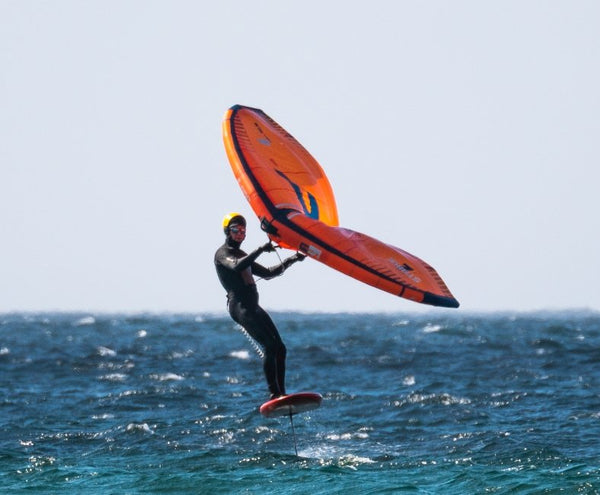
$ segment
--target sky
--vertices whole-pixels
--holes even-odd
[[[317,159],[331,180],[342,226],[371,235],[420,257],[436,268],[462,306],[456,311],[420,305],[374,289],[310,259],[291,267],[281,278],[258,282],[262,306],[271,311],[462,312],[600,309],[600,193],[600,3],[594,0],[426,1],[279,0],[210,2],[133,0],[45,1],[0,0],[0,311],[224,312],[226,296],[216,277],[212,256],[223,240],[221,221],[226,212],[237,211],[247,216],[249,232],[244,248],[249,251],[267,240],[233,176],[222,144],[221,125],[226,110],[236,103],[260,108],[282,125]],[[264,254],[258,261],[268,266],[279,263],[275,254]]]

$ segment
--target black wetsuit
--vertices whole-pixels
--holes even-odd
[[[253,274],[265,279],[270,279],[283,273],[288,266],[303,258],[296,255],[285,260],[278,267],[266,268],[255,261],[265,249],[261,247],[249,254],[240,249],[240,244],[228,237],[226,242],[216,251],[214,260],[219,280],[227,292],[227,302],[228,310],[232,318],[246,330],[250,336],[260,344],[264,351],[263,367],[269,390],[273,397],[285,395],[285,370],[286,348],[273,321],[264,309],[260,308],[258,292],[254,281]]]

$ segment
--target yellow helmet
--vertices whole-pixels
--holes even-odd
[[[246,220],[241,214],[236,212],[232,212],[227,214],[223,219],[222,225],[225,235],[229,235],[229,227],[232,223],[235,224],[240,224],[246,227]]]

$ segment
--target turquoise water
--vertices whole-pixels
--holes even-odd
[[[257,409],[267,396],[258,355],[235,325],[224,315],[2,314],[0,323],[0,486],[8,493],[312,493],[600,493],[600,314],[589,312],[475,315],[433,310],[427,314],[316,314],[276,313],[272,315],[288,347],[288,391],[317,391],[325,397],[321,408],[294,418],[298,453],[296,457],[289,418],[263,418]]]

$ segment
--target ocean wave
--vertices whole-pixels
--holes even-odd
[[[155,434],[155,433],[150,426],[146,423],[131,423],[126,426],[125,432],[129,432],[136,433],[138,432],[143,433]]]
[[[457,397],[447,393],[436,394],[436,393],[429,394],[411,393],[406,398],[390,402],[395,407],[401,407],[408,404],[414,405],[415,404],[425,405],[432,404],[440,404],[445,406],[461,404],[460,405],[470,404],[471,400],[467,398]]]
[[[429,323],[424,327],[423,328],[423,332],[426,333],[435,333],[440,331],[444,328],[442,325]]]
[[[118,353],[114,350],[104,346],[98,346],[97,348],[97,352],[99,356],[106,357],[115,357]]]
[[[249,351],[245,350],[240,350],[238,351],[234,351],[230,352],[229,356],[232,357],[239,359],[246,360],[250,359],[250,355]]]
[[[343,454],[338,457],[331,457],[333,453],[323,449],[310,449],[305,451],[299,451],[299,456],[313,458],[317,458],[320,465],[324,467],[335,467],[357,471],[362,465],[369,464],[374,464],[377,462],[369,457],[347,453]]]
[[[444,316],[362,315],[310,316],[282,313],[275,315],[288,350],[287,388],[320,391],[325,399],[318,410],[293,416],[294,432],[288,418],[263,418],[257,408],[267,392],[262,367],[247,364],[246,358],[256,359],[250,346],[245,353],[237,332],[222,332],[230,324],[228,318],[208,318],[200,325],[193,317],[147,316],[142,318],[95,316],[95,323],[73,328],[85,313],[26,318],[12,314],[0,328],[0,358],[5,386],[0,402],[0,468],[5,492],[94,492],[110,486],[120,493],[159,491],[185,493],[201,491],[235,493],[327,491],[377,493],[397,492],[470,493],[532,490],[595,493],[600,489],[597,439],[600,433],[597,363],[600,359],[600,317],[575,318],[569,315],[553,325],[549,318]],[[294,433],[299,454],[294,456]]]
[[[151,373],[150,378],[154,380],[163,382],[166,381],[180,381],[185,380],[185,377],[181,375],[175,373],[167,372],[168,373],[152,374]]]
[[[92,316],[87,316],[81,318],[77,320],[73,323],[73,326],[88,326],[93,325],[96,323],[96,319]]]
[[[369,433],[364,430],[356,432],[336,433],[332,433],[325,435],[324,439],[331,441],[340,441],[360,439],[365,439],[369,438]]]
[[[112,373],[104,375],[103,375],[99,377],[99,380],[107,381],[112,382],[125,382],[128,377],[128,375],[121,373]]]

